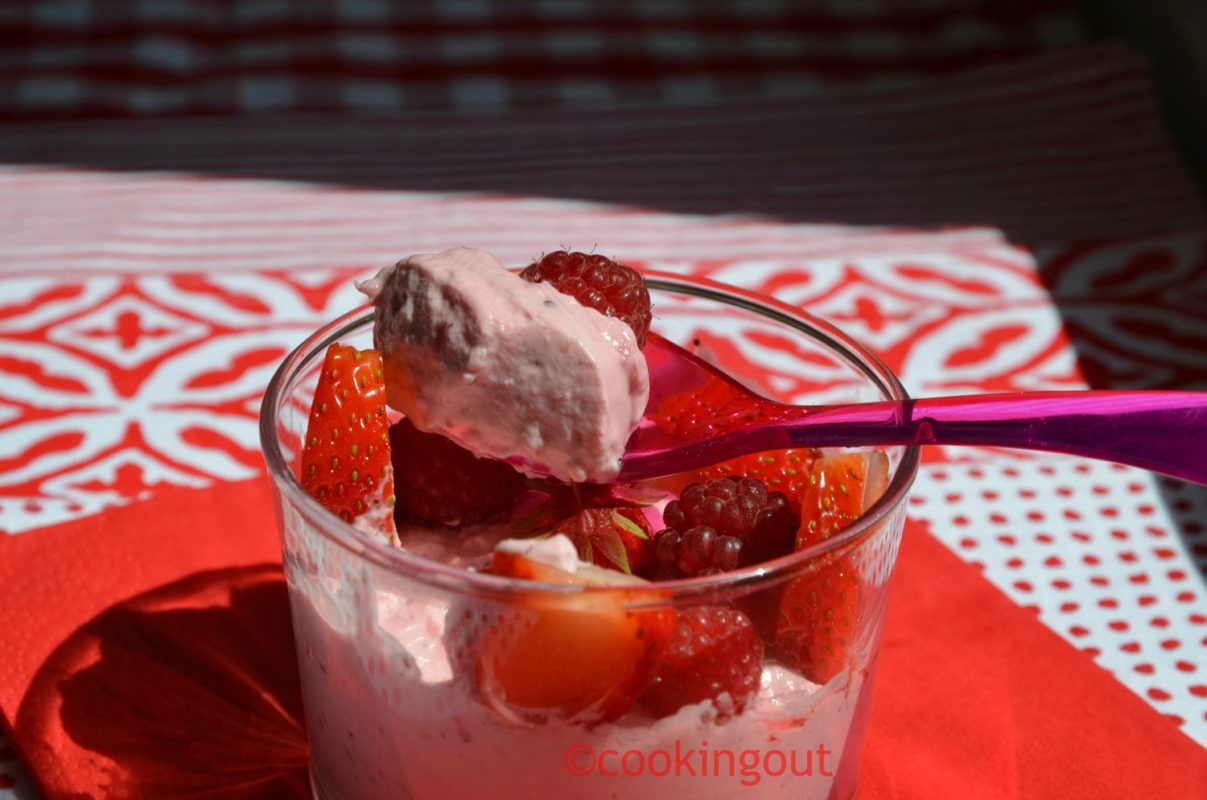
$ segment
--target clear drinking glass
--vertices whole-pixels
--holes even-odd
[[[907,493],[917,470],[917,448],[889,449],[888,487],[860,519],[819,545],[752,568],[721,575],[653,584],[655,591],[636,594],[617,587],[540,584],[480,573],[397,549],[330,514],[305,494],[296,477],[297,459],[324,350],[334,341],[371,347],[372,309],[359,309],[318,330],[287,358],[270,383],[261,414],[262,445],[274,485],[303,688],[314,794],[326,800],[444,800],[448,798],[706,798],[731,797],[847,800],[855,794],[890,580],[903,526]],[[728,716],[707,703],[658,719],[638,706],[615,721],[586,725],[550,718],[538,723],[497,713],[478,694],[463,658],[449,658],[449,642],[474,642],[472,628],[535,608],[576,614],[585,626],[619,613],[679,613],[692,606],[729,605],[745,611],[767,643],[760,694],[742,713]],[[905,398],[900,382],[876,357],[830,325],[768,298],[703,280],[647,272],[659,334],[712,358],[774,399],[792,402],[835,402]],[[792,654],[777,651],[775,631],[780,600],[791,589],[838,574],[854,580],[853,622],[841,671],[820,685],[791,669]]]

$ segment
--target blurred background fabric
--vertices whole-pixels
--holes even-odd
[[[476,112],[535,107],[591,107],[626,102],[696,105],[732,99],[807,96],[832,89],[912,85],[930,76],[1082,43],[1089,37],[1083,19],[1069,0],[618,0],[462,0],[290,2],[283,0],[48,0],[4,7],[0,19],[12,43],[0,63],[0,108],[5,119],[30,119],[232,113],[345,112],[388,114],[451,109]]]

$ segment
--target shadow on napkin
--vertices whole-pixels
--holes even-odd
[[[184,797],[310,798],[306,767],[308,755],[286,587],[278,564],[201,571],[116,605],[87,622],[57,648],[40,668],[16,717],[17,737],[54,750],[62,774],[41,776],[50,796],[125,798]]]
[[[1116,239],[1079,243],[1071,247],[1042,248],[1035,253],[1039,274],[1060,315],[1062,330],[1076,353],[1078,369],[1091,389],[1207,391],[1207,372],[1203,368],[1203,353],[1207,352],[1207,329],[1201,322],[1207,314],[1207,245],[1201,232],[1132,241]],[[1197,586],[1207,586],[1207,532],[1203,509],[1207,509],[1207,487],[1163,476],[1155,484],[1169,521],[1154,519],[1145,527],[1148,537],[1172,543],[1171,533],[1181,539],[1183,548],[1191,554],[1198,572]],[[1191,591],[1197,584],[1188,582],[1180,588]]]

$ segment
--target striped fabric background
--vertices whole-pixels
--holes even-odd
[[[397,119],[269,118],[87,123],[28,123],[0,129],[0,163],[10,164],[3,179],[24,199],[0,220],[0,264],[12,268],[115,266],[127,254],[135,267],[145,255],[195,269],[232,269],[346,262],[379,262],[398,252],[441,246],[470,233],[495,245],[489,231],[508,231],[499,255],[526,258],[551,241],[612,249],[639,258],[670,258],[687,243],[709,255],[840,252],[852,226],[928,230],[900,235],[931,236],[952,226],[990,226],[1012,241],[1026,244],[1197,229],[1203,208],[1158,116],[1143,64],[1129,48],[1103,45],[972,70],[932,84],[928,91],[870,90],[793,103],[737,101],[706,109],[530,110],[468,123],[460,113],[430,113]],[[629,241],[625,224],[581,230],[563,206],[535,216],[526,204],[499,204],[492,197],[574,199],[688,215],[721,214],[722,219],[668,219],[669,235]],[[252,218],[240,213],[238,184],[188,183],[187,192],[165,175],[117,180],[39,172],[42,165],[137,173],[169,171],[289,181],[247,189],[249,203],[263,209],[262,191],[271,192],[274,214]],[[431,193],[476,196],[481,215],[433,215],[421,225],[402,222],[408,202]],[[340,184],[365,197],[387,189],[353,219],[341,218],[339,195],[327,195],[302,223],[289,208],[310,203],[305,183]],[[91,206],[98,211],[47,235],[54,219]],[[80,183],[65,207],[59,190],[65,180]],[[112,228],[108,212],[121,209],[123,225]]]
[[[1086,34],[1069,0],[503,0],[343,0],[324,2],[287,0],[48,0],[0,5],[0,38],[11,43],[0,56],[0,119],[210,114],[234,111],[383,113],[451,109],[480,111],[539,106],[578,107],[632,101],[702,104],[742,97],[801,96],[836,87],[912,85],[925,77],[1084,41]]]

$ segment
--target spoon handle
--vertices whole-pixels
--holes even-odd
[[[864,404],[812,409],[791,421],[773,425],[781,436],[795,446],[854,446],[935,444],[993,446],[1059,452],[1124,463],[1207,485],[1207,392],[1151,391],[1080,391],[962,396]]]

